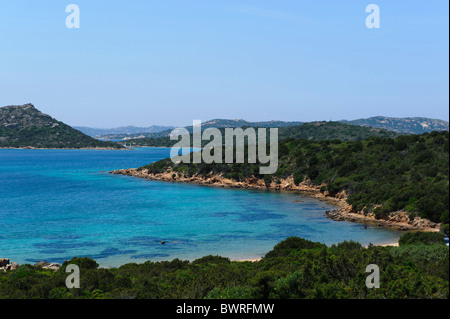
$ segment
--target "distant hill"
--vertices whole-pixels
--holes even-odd
[[[427,132],[449,130],[449,123],[445,121],[421,117],[407,118],[394,118],[379,116],[365,119],[351,120],[352,121],[344,120],[338,121],[342,123],[388,130],[393,132],[405,134],[421,134]],[[133,139],[169,137],[174,127],[168,126],[157,126],[143,127],[128,126],[111,129],[99,129],[83,127],[74,127],[86,134],[100,139],[113,140],[128,140]],[[238,127],[275,127],[279,128],[290,127],[296,127],[305,123],[298,121],[267,121],[253,122],[240,119],[214,119],[202,123],[202,129],[213,127],[215,128]],[[186,126],[189,132],[192,132],[192,126]],[[321,122],[310,122],[313,123],[323,123]]]
[[[375,128],[380,128],[399,133],[416,134],[421,134],[426,132],[439,131],[449,131],[449,122],[443,120],[433,119],[421,117],[399,118],[386,117],[382,116],[378,116],[365,119],[361,119],[349,121],[344,120],[340,122],[356,125],[363,126],[367,126]]]
[[[337,122],[359,126],[370,127],[377,129],[382,129],[396,133],[407,134],[421,134],[426,132],[439,131],[449,131],[449,123],[446,121],[421,117],[403,118],[395,118],[380,116],[365,119],[351,120],[342,120]],[[202,129],[213,127],[215,128],[236,127],[275,127],[279,128],[294,127],[298,127],[305,123],[298,121],[271,121],[253,122],[240,119],[231,120],[229,119],[214,119],[202,123]],[[86,132],[98,138],[117,140],[123,139],[124,140],[149,138],[153,139],[165,137],[169,137],[173,128],[170,127],[164,130],[161,126],[161,130],[157,129],[152,132],[150,130],[144,131],[145,128],[136,128],[135,132],[121,133],[110,133],[102,135]],[[188,131],[192,133],[192,126],[187,126]],[[348,139],[343,135],[341,140],[352,140],[353,138]],[[339,127],[340,133],[343,133],[343,127]],[[385,134],[380,131],[377,132],[382,135]],[[323,122],[309,122],[312,123],[325,123]],[[306,126],[302,128],[306,131]],[[364,135],[370,131],[365,131]],[[373,130],[371,134],[376,133]],[[296,132],[297,135],[302,133]]]
[[[202,130],[209,128],[221,128],[252,127],[282,127],[297,126],[303,124],[303,122],[293,122],[277,121],[255,122],[251,122],[240,119],[233,120],[223,119],[214,119],[202,123]],[[154,139],[166,137],[169,137],[172,132],[173,128],[168,129],[157,132],[141,132],[133,134],[110,134],[98,136],[98,138],[113,140],[117,140],[146,139]],[[192,126],[186,126],[185,128],[192,133]]]
[[[160,126],[154,125],[152,126],[146,127],[126,126],[114,128],[106,129],[94,128],[79,126],[75,126],[74,128],[92,137],[99,137],[107,135],[132,135],[146,133],[157,133],[162,131],[169,130],[175,128],[171,126]]]
[[[359,126],[337,122],[311,122],[296,126],[278,127],[279,140],[290,139],[301,139],[317,141],[324,140],[357,141],[361,141],[370,137],[394,138],[401,134],[381,129]],[[134,146],[145,146],[170,147],[179,141],[172,141],[168,135],[164,137],[152,138],[141,138],[128,140],[127,143],[130,143]],[[225,128],[218,128],[222,131],[222,136],[225,136]],[[203,146],[209,143],[209,141],[202,141]],[[206,129],[208,127],[202,127],[202,129]]]
[[[304,123],[303,122],[295,121],[288,122],[284,121],[267,121],[253,122],[247,121],[240,119],[233,120],[221,119],[215,119],[202,123],[202,128],[204,129],[210,127],[220,128],[224,128],[229,127],[229,128],[238,127],[262,127],[260,128],[268,127],[277,128],[294,126],[298,126]]]
[[[360,126],[337,122],[309,122],[300,126],[292,127],[284,127],[279,129],[279,139],[281,140],[286,138],[303,139],[319,141],[320,140],[330,140],[353,141],[361,141],[370,137],[394,138],[400,134],[383,129]]]
[[[0,107],[0,148],[77,148],[122,148],[124,147],[116,143],[99,141],[43,113],[38,110],[31,104],[16,105]]]

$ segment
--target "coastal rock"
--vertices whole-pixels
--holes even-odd
[[[35,267],[44,267],[49,265],[51,264],[45,261],[41,261],[39,262],[34,264]]]
[[[347,221],[368,224],[380,227],[388,227],[403,231],[409,231],[414,230],[436,232],[440,230],[440,224],[432,222],[426,219],[415,217],[412,221],[409,217],[408,212],[403,211],[393,212],[385,219],[377,219],[373,213],[366,214],[362,211],[353,211],[350,205],[349,205],[333,211],[326,211],[325,216],[336,221]]]
[[[17,269],[20,266],[15,262],[11,262],[10,264],[10,260],[5,258],[1,258],[0,261],[0,271],[2,271],[4,272]]]
[[[33,266],[38,267],[42,267],[42,269],[47,269],[51,270],[56,271],[60,270],[60,265],[56,263],[51,263],[44,261],[40,261]]]
[[[0,258],[0,267],[6,267],[10,262],[10,260],[5,258]]]
[[[335,221],[343,221],[346,219],[336,210],[332,210],[334,211],[326,211],[325,213],[326,217],[327,217],[334,220]]]
[[[438,230],[440,229],[440,224],[429,221],[429,220],[417,217],[412,221],[412,225],[419,228],[432,228]]]
[[[59,264],[55,263],[52,263],[48,265],[42,267],[43,269],[47,269],[55,271],[61,270],[59,269],[61,268]]]

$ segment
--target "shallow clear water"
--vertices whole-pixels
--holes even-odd
[[[150,181],[106,173],[114,169],[138,167],[169,156],[170,150],[165,148],[140,148],[133,151],[59,150],[0,150],[0,258],[8,258],[19,263],[32,263],[43,260],[60,263],[75,256],[88,256],[94,258],[102,266],[117,266],[130,262],[143,262],[147,260],[171,260],[175,258],[191,260],[207,255],[220,255],[235,259],[249,259],[261,257],[282,240],[290,236],[297,236],[324,243],[328,245],[352,239],[366,245],[396,241],[400,237],[400,232],[373,227],[365,228],[360,224],[334,221],[324,217],[324,212],[332,207],[317,200],[290,193],[224,189],[185,184]],[[303,203],[294,203],[300,197]]]

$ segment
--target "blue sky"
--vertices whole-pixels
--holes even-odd
[[[422,116],[448,120],[449,87],[449,25],[447,0],[420,1],[350,0],[341,1],[299,0],[222,0],[114,1],[56,0],[36,1],[13,0],[0,2],[0,106],[31,102],[39,109],[68,124],[96,127],[114,127],[124,125],[148,126],[155,124],[185,126],[195,119],[240,118],[252,121],[273,120],[303,121],[353,119],[381,115],[399,117]],[[380,7],[381,28],[366,29],[366,6],[372,2]],[[68,29],[65,25],[67,4],[76,3],[80,9],[80,29]]]

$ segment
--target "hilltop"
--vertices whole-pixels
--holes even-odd
[[[378,116],[365,119],[361,119],[349,121],[344,120],[340,122],[356,125],[363,126],[369,126],[375,128],[380,128],[399,133],[416,134],[421,134],[426,132],[439,131],[449,131],[449,122],[442,120],[419,117],[397,118],[381,116]]]
[[[303,124],[303,122],[270,121],[252,122],[247,121],[240,119],[231,120],[227,119],[215,119],[201,123],[202,130],[209,128],[227,128],[250,127],[272,128],[276,127],[281,128],[281,127],[298,126]],[[166,129],[152,132],[144,131],[127,134],[119,133],[114,133],[97,136],[98,138],[116,140],[121,140],[119,139],[128,140],[148,138],[153,139],[168,137],[170,136],[174,127]],[[185,128],[192,133],[192,126],[186,126]]]
[[[447,121],[422,117],[395,118],[382,116],[352,120],[343,120],[335,122],[357,126],[370,127],[376,129],[381,129],[401,134],[421,134],[426,132],[439,131],[449,131],[449,124]],[[169,137],[174,127],[154,126],[143,128],[130,126],[108,130],[104,130],[81,127],[77,128],[89,135],[97,138],[115,140],[126,140],[148,138],[154,139],[164,137]],[[324,121],[304,122],[296,121],[265,121],[253,122],[240,119],[214,119],[202,123],[202,129],[211,128],[228,128],[245,127],[278,128],[297,127],[307,123],[327,123]],[[192,132],[192,125],[184,127],[190,132]]]
[[[41,112],[35,108],[33,104],[26,104],[24,105],[13,105],[0,108],[0,148],[55,148],[59,149],[64,148],[105,148],[118,149],[124,147],[116,143],[99,141],[77,130],[62,122],[58,121],[50,116]]]

